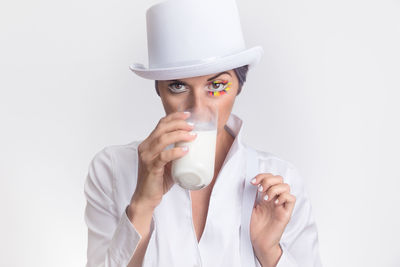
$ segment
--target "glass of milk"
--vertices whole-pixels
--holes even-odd
[[[216,148],[217,127],[218,119],[218,109],[216,105],[209,104],[208,106],[199,108],[187,108],[183,111],[188,111],[192,114],[185,120],[188,122],[194,122],[194,127],[193,132],[197,132],[197,135],[193,141],[185,142],[179,142],[175,143],[175,147],[186,146],[188,147],[188,151],[184,156],[173,161],[171,168],[171,173],[173,180],[185,189],[194,190],[199,190],[209,185],[213,179],[214,173],[214,167]]]

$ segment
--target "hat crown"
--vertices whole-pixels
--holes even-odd
[[[242,31],[238,9],[235,0],[168,0],[151,6],[146,13],[148,54],[149,68],[177,67],[185,65],[189,65],[210,60],[239,52],[246,49]]]

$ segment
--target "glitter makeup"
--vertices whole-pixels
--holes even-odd
[[[228,80],[225,80],[221,82],[217,81],[213,81],[212,84],[222,84],[227,86],[227,87],[219,91],[209,91],[208,94],[212,96],[218,96],[226,94],[228,91],[229,90],[231,89],[231,84],[233,83],[226,81]]]
[[[225,80],[221,81],[213,81],[212,83],[208,84],[207,88],[211,85],[218,85],[222,84],[224,88],[217,91],[207,90],[209,95],[214,96],[218,96],[226,94],[231,88],[231,86],[232,82],[228,82],[228,80]],[[175,85],[182,85],[186,86],[187,85],[183,82],[177,81],[179,82],[174,82],[168,85],[169,90],[173,93],[176,94],[182,93],[187,90],[181,90],[179,89],[177,90],[172,87]]]

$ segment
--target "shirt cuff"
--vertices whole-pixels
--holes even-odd
[[[286,246],[281,243],[280,244],[282,251],[282,253],[278,262],[276,266],[277,267],[298,267],[297,263],[295,261],[288,250],[287,250]],[[256,266],[258,267],[262,267],[262,266],[257,257],[255,257],[256,259]]]
[[[142,237],[129,219],[126,213],[126,209],[124,209],[116,230],[111,241],[110,250],[111,256],[120,264],[124,266],[128,265]],[[152,234],[155,226],[154,217],[152,216],[150,228],[150,234]]]
[[[288,250],[284,244],[280,243],[280,245],[282,249],[282,253],[280,258],[276,266],[277,267],[298,267],[298,265],[293,257]]]

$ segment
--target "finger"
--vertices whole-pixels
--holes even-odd
[[[272,186],[276,184],[279,184],[284,182],[283,177],[279,175],[274,175],[276,176],[269,176],[262,179],[259,184],[258,191],[261,192],[265,192]]]
[[[190,111],[189,113],[181,111],[179,111],[171,113],[160,119],[160,122],[169,122],[173,120],[180,119],[185,119],[189,117],[190,117]]]
[[[150,134],[138,147],[139,152],[145,151],[152,147],[156,139],[165,133],[170,132],[176,130],[184,130],[189,131],[193,130],[194,126],[188,123],[184,120],[191,115],[183,112],[175,112],[170,114],[165,117],[161,118],[157,125]]]
[[[153,163],[154,169],[155,172],[159,171],[163,171],[163,167],[169,162],[173,160],[184,156],[188,152],[188,148],[186,151],[181,148],[183,147],[177,147],[167,150],[161,152],[154,161]]]
[[[289,193],[285,192],[280,195],[279,196],[274,202],[276,206],[282,205],[291,213],[295,205],[296,199],[297,198],[293,195]]]
[[[264,196],[264,200],[269,201],[275,197],[285,192],[290,192],[290,186],[286,183],[279,183],[281,184],[276,184],[271,186],[266,192]]]
[[[157,126],[162,125],[167,125],[172,122],[177,121],[185,121],[189,116],[190,118],[190,112],[184,112],[178,111],[180,112],[174,112],[169,114],[164,117],[161,118],[158,123]]]
[[[289,202],[295,202],[295,196],[287,192],[283,192],[278,196],[274,202],[277,205],[289,204]]]
[[[263,178],[266,177],[273,176],[273,174],[271,173],[261,173],[257,175],[250,181],[252,183],[250,184],[257,185],[258,185]]]
[[[194,125],[184,120],[184,119],[179,118],[169,121],[160,121],[153,132],[151,134],[152,138],[156,138],[163,134],[177,130],[183,130],[190,131],[194,129]]]
[[[173,144],[179,142],[188,142],[192,141],[197,137],[197,133],[195,132],[188,132],[183,130],[179,130],[169,133],[167,133],[159,137],[154,145],[151,146],[151,152],[154,156],[155,155],[162,152],[168,145]]]

